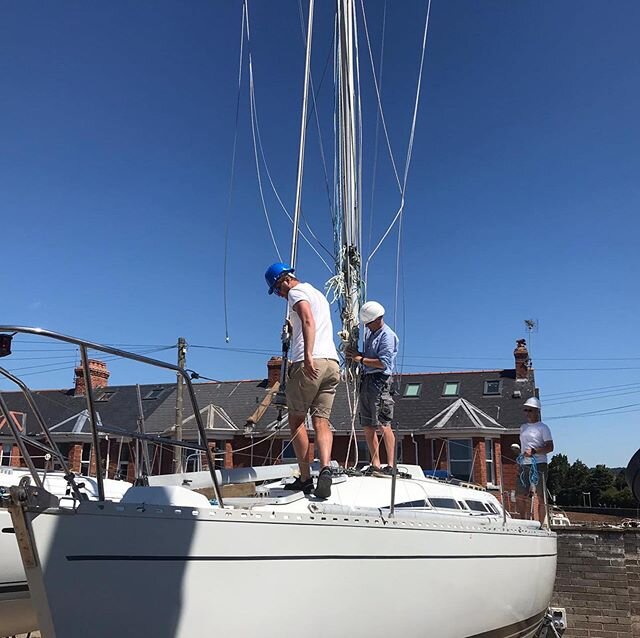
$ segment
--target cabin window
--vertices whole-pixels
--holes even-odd
[[[452,509],[457,510],[461,508],[454,498],[430,498],[429,501],[433,507],[437,508]]]
[[[403,396],[406,397],[419,397],[421,392],[421,383],[407,383],[405,386]]]
[[[488,380],[484,382],[484,395],[501,395],[501,380]]]
[[[467,500],[466,503],[469,508],[473,511],[486,513],[488,511],[483,502],[479,501]]]
[[[153,388],[143,397],[145,400],[150,399],[155,399],[159,398],[162,393],[164,392],[164,388]]]
[[[417,500],[406,502],[399,503],[395,504],[395,508],[418,508],[429,507],[428,503],[423,499],[421,500]],[[390,509],[386,507],[382,509]]]
[[[499,512],[497,508],[491,503],[485,503],[486,507],[493,513],[495,514],[499,514]]]
[[[496,483],[495,465],[494,460],[494,454],[493,441],[490,439],[485,439],[485,450],[486,464],[487,482],[495,485]]]
[[[456,381],[451,382],[445,382],[443,388],[442,392],[442,396],[448,397],[457,396],[459,395],[460,382]]]
[[[471,480],[473,452],[472,439],[449,439],[448,444],[449,448],[448,452],[449,466],[449,471],[452,477],[465,481]]]
[[[11,452],[13,447],[11,443],[4,443],[0,448],[0,466],[9,467],[11,464]]]

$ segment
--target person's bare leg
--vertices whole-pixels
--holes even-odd
[[[310,478],[310,469],[308,459],[309,441],[307,432],[304,426],[305,419],[305,415],[295,414],[289,413],[289,423],[293,445],[300,470],[300,475],[302,480],[306,480]]]
[[[327,418],[313,416],[312,421],[316,436],[316,443],[318,450],[318,456],[321,467],[330,466],[333,440],[333,435]]]
[[[379,446],[379,442],[376,431],[376,428],[371,426],[363,426],[363,428],[371,459],[370,460],[370,465],[378,468],[380,467]]]
[[[380,430],[384,443],[387,456],[387,464],[392,467],[394,467],[396,438],[391,426],[387,425],[384,426],[380,425]]]

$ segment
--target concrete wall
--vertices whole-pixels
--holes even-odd
[[[563,636],[569,638],[625,638],[640,637],[640,529],[619,530],[602,528],[568,527],[558,529],[558,569],[552,606],[567,608],[569,630]]]

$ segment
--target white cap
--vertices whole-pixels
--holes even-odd
[[[370,301],[363,304],[359,314],[360,321],[366,325],[371,322],[384,315],[385,311],[384,307],[379,303],[375,301]]]
[[[541,403],[539,399],[535,397],[530,397],[524,404],[524,406],[539,409],[541,409]]]

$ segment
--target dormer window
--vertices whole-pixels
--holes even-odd
[[[442,396],[447,397],[459,396],[460,382],[456,381],[452,382],[445,382],[443,388],[442,392]]]
[[[95,400],[97,402],[105,402],[109,401],[116,392],[115,390],[103,390],[105,391],[101,391],[96,395]]]
[[[501,380],[488,380],[484,382],[484,395],[501,395]]]
[[[405,386],[403,396],[406,397],[419,397],[421,390],[421,383],[407,383]]]
[[[154,388],[149,391],[144,397],[144,399],[157,399],[164,392],[164,388],[160,387],[161,388]]]

